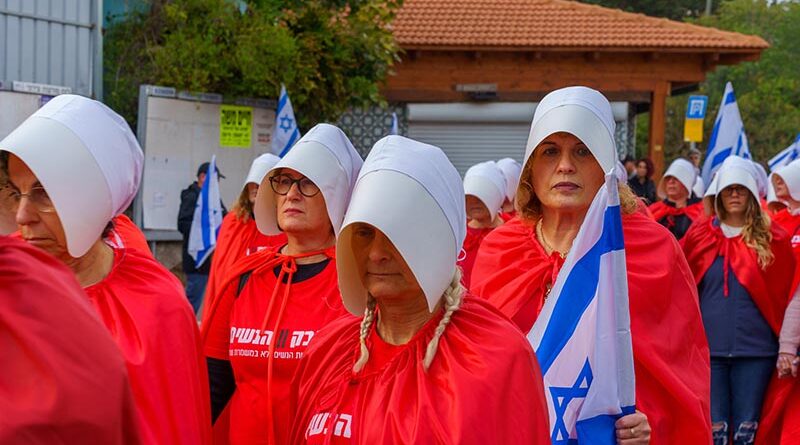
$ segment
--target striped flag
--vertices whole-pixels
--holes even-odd
[[[788,147],[780,152],[768,161],[768,165],[771,172],[776,170],[776,169],[789,164],[800,156],[800,135],[799,133],[794,142]]]
[[[399,134],[398,121],[397,115],[395,111],[392,114],[392,122],[390,130],[389,135],[397,135]]]
[[[282,83],[276,115],[276,121],[273,134],[272,143],[272,152],[282,158],[289,150],[300,138],[300,133],[289,96],[284,85]]]
[[[621,218],[616,175],[612,172],[606,176],[605,185],[596,195],[541,313],[528,336],[539,361],[544,379],[551,429],[551,440],[554,445],[579,444],[616,445],[615,422],[620,416],[635,413],[635,384],[628,298],[627,277]]]
[[[219,191],[219,180],[215,162],[215,156],[212,156],[201,191],[198,197],[191,226],[187,250],[189,254],[195,261],[195,268],[199,268],[211,255],[216,246],[218,232],[222,223],[223,215]]]
[[[725,89],[709,142],[702,171],[702,177],[705,184],[710,184],[713,175],[727,157],[731,155],[736,155],[747,159],[751,159],[748,142],[732,85],[729,81]]]

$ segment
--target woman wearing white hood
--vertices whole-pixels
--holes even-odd
[[[142,435],[146,443],[169,443],[194,444],[210,442],[207,378],[194,313],[185,298],[181,284],[173,275],[146,253],[109,244],[104,237],[111,228],[110,221],[130,205],[139,186],[143,157],[142,150],[124,119],[100,102],[76,95],[60,95],[48,102],[0,142],[0,151],[7,160],[8,196],[22,238],[58,258],[72,270],[104,324],[111,333],[125,359],[137,407]]]
[[[705,214],[701,198],[692,194],[697,175],[695,168],[688,160],[680,158],[672,162],[659,183],[657,190],[658,195],[661,201],[652,204],[648,207],[655,220],[668,229],[678,240],[682,238],[694,220],[701,218]]]
[[[600,92],[584,87],[569,87],[548,93],[536,109],[526,150],[516,204],[519,213],[516,218],[496,229],[483,240],[473,271],[471,291],[486,299],[512,320],[524,333],[528,333],[537,319],[597,193],[605,182],[605,176],[615,170],[617,153],[614,138],[614,121],[610,103]],[[619,190],[628,283],[631,327],[636,386],[636,406],[642,412],[621,417],[616,425],[618,443],[662,445],[684,443],[710,443],[709,406],[709,368],[708,349],[696,300],[696,288],[679,245],[671,234],[638,210],[638,200],[627,185],[620,183]]]
[[[795,263],[786,233],[770,221],[760,205],[756,169],[749,160],[731,157],[725,161],[713,180],[715,216],[696,221],[681,242],[698,287],[700,305],[711,354],[711,415],[715,443],[723,443],[732,435],[734,444],[752,444],[758,430],[765,429],[759,435],[769,432],[782,422],[776,421],[777,403],[763,403],[775,366],[778,353],[778,335],[790,295]],[[779,443],[771,439],[762,443]],[[762,417],[762,404],[766,411]]]
[[[286,234],[287,241],[284,245],[264,250],[242,258],[230,268],[208,310],[207,322],[203,327],[205,350],[208,357],[213,419],[217,417],[230,400],[230,444],[288,444],[289,417],[294,408],[289,402],[290,383],[306,348],[320,329],[346,313],[341,301],[336,272],[335,236],[339,232],[352,189],[363,161],[343,132],[333,125],[319,124],[302,137],[262,180],[255,202],[254,215],[259,230],[266,235]]]
[[[388,136],[375,143],[361,172],[337,244],[339,279],[346,308],[363,319],[343,319],[332,324],[309,349],[293,385],[295,414],[291,444],[368,444],[372,445],[456,443],[461,444],[549,444],[547,416],[540,373],[529,344],[514,326],[487,304],[465,295],[456,261],[465,233],[464,191],[458,173],[440,149],[399,136]]]
[[[465,197],[467,220],[467,232],[462,249],[462,253],[457,264],[462,270],[462,283],[469,288],[471,272],[480,244],[484,237],[495,228],[503,224],[503,220],[500,215],[506,194],[506,180],[503,172],[494,161],[487,161],[475,165],[466,172],[463,183]]]
[[[772,217],[774,222],[780,225],[789,233],[793,249],[796,257],[800,260],[800,159],[776,170],[772,175],[772,183],[777,200],[785,204],[785,208],[779,211]]]
[[[497,161],[497,165],[504,174],[506,190],[501,215],[504,221],[508,221],[516,215],[516,211],[514,205],[515,197],[519,182],[522,166],[515,160],[511,158],[504,158]]]

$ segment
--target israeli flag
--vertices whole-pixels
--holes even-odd
[[[396,112],[392,112],[392,121],[391,128],[389,134],[392,135],[399,135],[398,120]]]
[[[216,246],[218,232],[222,223],[223,215],[219,191],[219,181],[215,161],[215,156],[212,156],[201,192],[198,197],[192,222],[187,249],[188,253],[195,261],[195,267],[199,268],[211,255]]]
[[[727,157],[731,155],[735,155],[747,159],[751,159],[748,142],[732,85],[729,81],[725,89],[709,142],[702,171],[702,177],[705,184],[710,184],[713,175]]]
[[[596,195],[541,313],[528,336],[541,367],[550,420],[552,445],[588,444],[597,445],[616,445],[615,422],[618,418],[635,412],[635,383],[629,312],[626,264],[616,175],[612,172],[607,174],[605,184]]]
[[[272,152],[282,158],[301,137],[291,102],[285,87],[282,83],[276,115],[276,121],[273,134],[272,143]]]
[[[780,152],[768,161],[768,164],[770,171],[775,171],[776,169],[789,164],[800,156],[800,135],[799,133],[793,144]]]

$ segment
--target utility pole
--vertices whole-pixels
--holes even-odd
[[[706,0],[706,5],[705,14],[706,16],[710,16],[711,15],[712,7],[712,0]]]

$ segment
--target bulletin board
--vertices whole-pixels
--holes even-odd
[[[177,92],[172,88],[144,85],[140,89],[138,123],[138,134],[145,156],[143,179],[134,207],[134,221],[143,228],[148,239],[152,241],[180,239],[177,223],[181,191],[195,181],[198,166],[215,155],[218,168],[225,178],[220,180],[220,194],[223,202],[229,210],[241,192],[252,161],[260,155],[271,151],[271,138],[275,117],[275,100],[241,100],[234,103],[223,103],[222,96],[215,94],[190,94]]]

